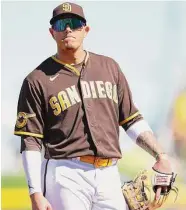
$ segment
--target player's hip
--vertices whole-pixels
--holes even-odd
[[[65,177],[72,177],[70,178],[75,179],[78,177],[74,177],[77,173],[81,175],[83,178],[84,174],[86,176],[90,176],[91,181],[95,177],[96,173],[106,173],[109,171],[117,171],[117,158],[100,158],[92,156],[83,156],[81,157],[74,158],[68,159],[44,159],[42,163],[42,171],[41,169],[42,181],[43,183],[46,182],[47,177],[50,177],[50,182],[55,182],[60,179],[62,179]]]

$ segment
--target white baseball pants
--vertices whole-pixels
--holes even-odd
[[[45,196],[52,206],[54,210],[127,210],[128,208],[122,194],[121,187],[120,176],[118,170],[117,165],[99,168],[95,168],[93,165],[76,160],[56,160],[52,159],[48,161],[44,160],[42,164],[42,187],[45,192]]]

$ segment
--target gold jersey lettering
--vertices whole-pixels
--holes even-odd
[[[81,81],[81,85],[83,96],[83,98],[91,98],[91,93],[90,88],[88,82],[85,81]]]
[[[99,98],[106,98],[107,97],[105,91],[104,85],[103,81],[96,81],[96,83],[98,91]]]
[[[118,100],[117,87],[115,84],[113,87],[113,101],[117,104],[118,104]]]
[[[71,104],[67,95],[65,91],[60,91],[58,94],[58,99],[60,103],[62,110],[63,111],[67,109],[71,106]]]
[[[114,98],[111,96],[113,95],[112,92],[112,85],[113,87],[112,83],[108,82],[105,82],[105,86],[106,92],[108,98],[110,99]]]
[[[49,101],[49,103],[51,107],[54,111],[53,112],[55,116],[59,115],[61,112],[61,108],[56,97],[54,95]]]
[[[72,105],[76,104],[76,103],[81,101],[81,100],[76,89],[75,85],[74,85],[72,86],[70,87],[72,88],[67,88],[66,90],[70,99]]]
[[[92,96],[93,98],[97,98],[97,95],[95,87],[94,81],[90,81],[90,86],[92,94]]]

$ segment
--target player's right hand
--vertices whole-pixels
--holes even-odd
[[[31,195],[30,195],[32,206],[32,210],[52,210],[52,208],[50,204],[47,200],[43,195],[42,193],[35,193]]]

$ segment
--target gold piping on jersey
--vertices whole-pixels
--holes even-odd
[[[119,123],[121,125],[125,124],[126,123],[132,119],[139,115],[139,111],[135,113],[129,117]]]
[[[73,66],[69,64],[67,64],[58,59],[54,56],[52,56],[52,60],[53,59],[57,62],[63,65],[65,65],[63,66],[70,70],[78,76],[80,76],[80,73],[78,69]],[[84,64],[82,65],[85,65],[89,57],[89,54],[86,50],[86,56],[84,60]]]
[[[19,131],[15,131],[14,134],[17,135],[24,135],[36,137],[40,138],[44,138],[44,135],[40,134],[31,133],[29,132]]]
[[[52,56],[52,60],[53,59],[57,62],[63,65],[65,65],[63,66],[70,70],[78,76],[80,76],[80,72],[74,67],[69,64],[67,64],[58,59],[54,56]]]

